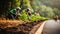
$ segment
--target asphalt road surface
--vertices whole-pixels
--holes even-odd
[[[56,20],[48,20],[44,22],[38,29],[35,34],[60,34],[60,20],[54,21]]]

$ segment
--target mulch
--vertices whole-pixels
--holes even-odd
[[[11,19],[12,23],[11,22],[7,20],[7,22],[2,20],[0,20],[0,34],[34,34],[30,32],[33,30],[34,33],[41,24],[41,22],[44,22],[40,20],[32,22],[27,22],[23,24],[18,23],[22,21],[19,21],[18,20],[12,21]],[[17,21],[18,21],[18,22],[17,23]],[[34,29],[35,29],[35,30],[34,31]]]

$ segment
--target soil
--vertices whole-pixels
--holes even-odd
[[[0,34],[33,34],[38,28],[42,23],[43,21],[40,20],[32,22],[26,22],[22,24],[21,25],[21,21],[15,20],[11,21],[13,20],[9,20],[8,22],[8,19],[6,23],[4,20],[0,20]],[[14,21],[15,21],[15,22],[14,23]],[[19,24],[19,22],[20,22],[20,23]]]

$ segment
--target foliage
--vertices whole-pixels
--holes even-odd
[[[32,14],[29,19],[30,21],[34,21],[39,20],[40,16],[35,16],[37,15]]]
[[[19,19],[24,20],[28,20],[28,15],[27,15],[25,10],[22,10],[21,15],[23,15],[19,17]]]
[[[55,15],[52,8],[51,7],[47,7],[43,5],[41,11],[40,12],[42,16],[51,18]]]
[[[29,19],[31,21],[43,20],[48,20],[49,18],[42,17],[37,15],[32,14]]]
[[[60,10],[59,10],[56,8],[52,9],[54,10],[55,15],[59,16],[59,20],[60,18]]]
[[[30,0],[23,0],[22,8],[24,8],[22,9],[30,8],[33,13],[33,10],[30,4]]]
[[[22,13],[21,14],[23,15],[18,18],[23,20],[28,20],[28,19],[32,21],[39,20],[40,19],[40,20],[43,20],[47,18],[52,18],[54,15],[58,15],[60,17],[60,10],[57,9],[57,8],[52,8],[52,7],[49,7],[43,4],[43,3],[42,4],[40,0],[8,0],[4,2],[4,6],[3,7],[6,7],[3,9],[3,11],[0,12],[3,13],[7,14],[6,11],[8,11],[9,9],[11,9],[11,8],[16,8],[17,6],[20,6],[22,8]],[[36,11],[40,13],[41,16],[37,16],[33,14],[29,18],[24,9],[23,9],[30,8],[32,13]],[[45,18],[45,17],[47,17]],[[2,6],[2,5],[1,5]],[[42,16],[42,17],[41,16]]]

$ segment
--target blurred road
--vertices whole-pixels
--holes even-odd
[[[44,22],[38,29],[35,34],[60,34],[59,31],[60,33],[60,20],[54,21],[56,20],[48,20]]]

